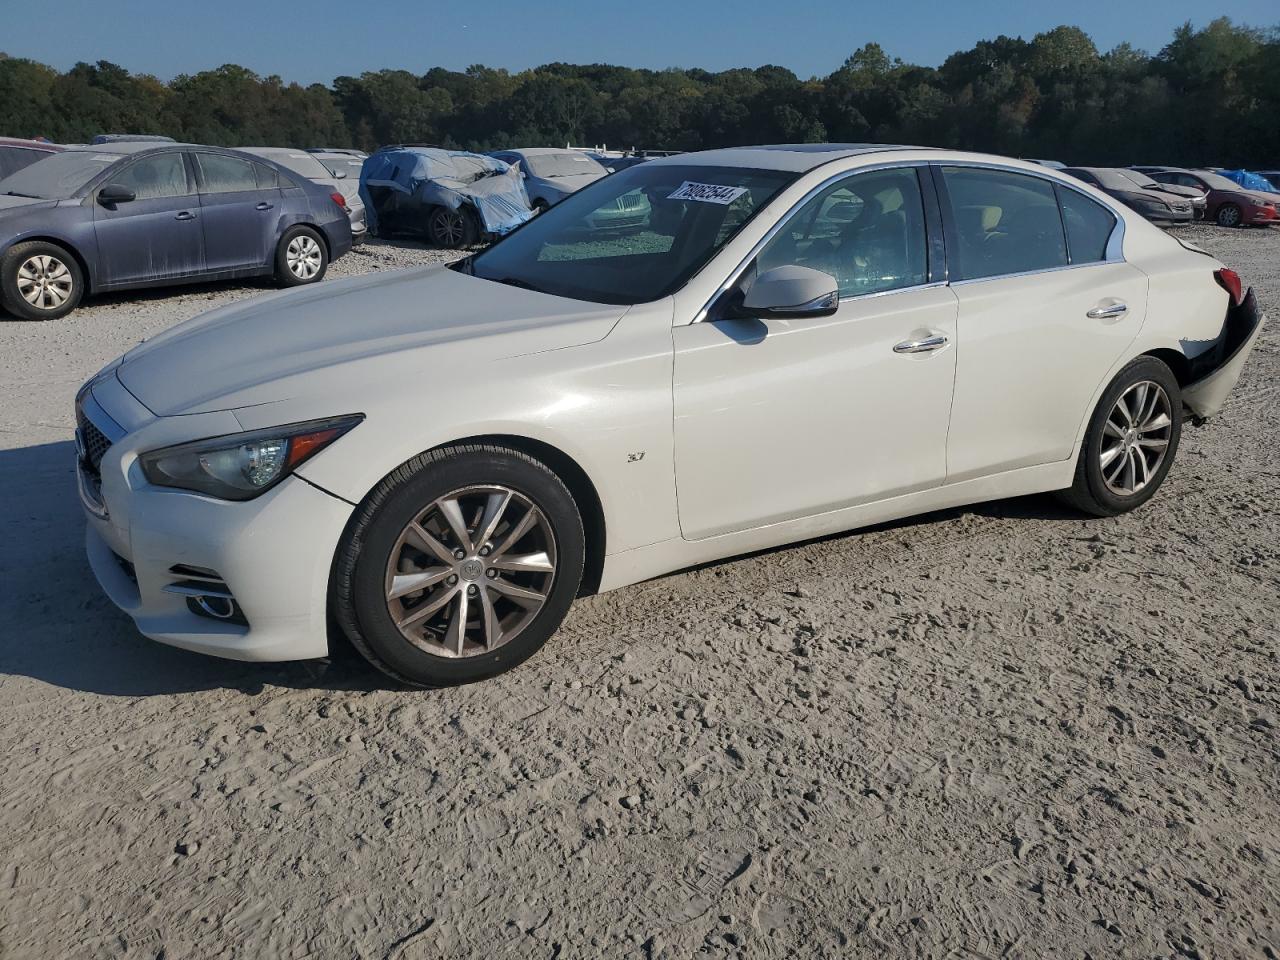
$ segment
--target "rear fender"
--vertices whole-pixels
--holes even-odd
[[[1190,360],[1190,382],[1182,389],[1183,403],[1197,421],[1202,421],[1219,413],[1235,385],[1266,321],[1251,288],[1240,303],[1229,308],[1221,332],[1211,346]]]

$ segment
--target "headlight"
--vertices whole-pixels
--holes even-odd
[[[363,419],[362,413],[210,438],[151,451],[140,456],[141,468],[148,481],[155,485],[189,490],[221,499],[240,501],[256,497],[272,487],[303,462],[344,434]]]

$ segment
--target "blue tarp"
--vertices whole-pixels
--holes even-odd
[[[1280,191],[1264,177],[1246,170],[1240,169],[1238,170],[1221,171],[1221,175],[1247,189],[1264,192],[1275,193]]]
[[[391,189],[414,199],[423,206],[441,205],[453,210],[468,202],[476,209],[486,233],[505,234],[534,216],[518,170],[505,162],[479,154],[423,147],[394,147],[381,150],[365,159],[361,172],[360,194],[368,212],[370,231],[377,232],[377,207],[369,190],[371,186]]]

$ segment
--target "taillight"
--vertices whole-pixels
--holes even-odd
[[[1238,274],[1230,269],[1224,268],[1214,272],[1215,279],[1222,288],[1227,291],[1231,299],[1232,305],[1238,306],[1242,303],[1243,297],[1242,281]]]
[[[339,192],[334,192],[330,194],[330,198],[345,212],[350,212],[344,196]]]

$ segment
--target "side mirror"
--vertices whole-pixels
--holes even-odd
[[[104,206],[112,207],[119,203],[133,202],[137,198],[134,191],[122,185],[108,183],[98,190],[98,202]]]
[[[337,180],[346,179],[348,176],[347,172],[339,170],[333,173],[333,177]]]
[[[830,275],[807,267],[796,265],[785,265],[768,270],[758,276],[743,299],[741,312],[751,317],[783,319],[824,317],[834,314],[839,306],[838,282]]]

